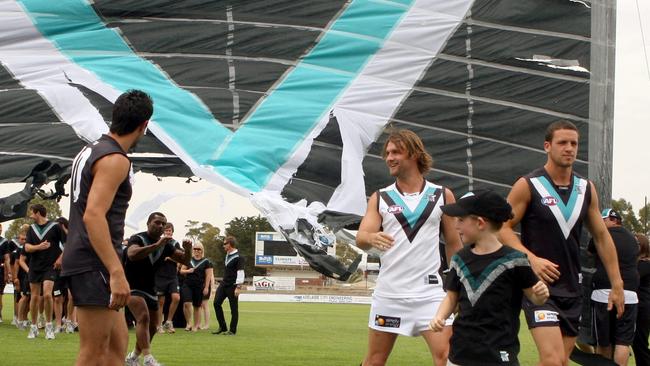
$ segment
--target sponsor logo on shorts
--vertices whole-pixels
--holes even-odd
[[[547,197],[542,197],[541,202],[543,205],[548,206],[553,206],[557,205],[558,202],[556,198],[552,196],[545,196]]]
[[[505,351],[499,351],[502,363],[503,362],[509,362],[509,353]]]
[[[558,320],[558,313],[553,311],[543,310],[536,310],[534,313],[534,318],[536,323],[545,322],[557,322]]]
[[[388,207],[388,213],[394,214],[398,214],[403,212],[403,207],[402,207],[398,205],[392,205]]]
[[[60,290],[56,290],[54,291],[53,292],[53,296],[59,296],[61,295],[61,291]]]
[[[383,327],[394,328],[399,328],[401,323],[401,318],[397,317],[393,317],[385,316],[377,314],[375,317],[375,325]]]

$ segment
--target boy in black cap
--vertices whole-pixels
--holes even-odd
[[[459,305],[459,313],[454,321],[449,358],[449,365],[461,365],[465,366],[478,365],[484,366],[495,365],[519,365],[517,358],[519,350],[518,334],[519,328],[519,316],[523,292],[534,304],[543,304],[550,295],[547,286],[536,277],[525,254],[502,244],[497,239],[496,234],[503,223],[512,217],[511,207],[500,195],[488,190],[482,190],[466,194],[455,203],[442,206],[442,211],[448,216],[459,217],[457,228],[466,246],[452,257],[446,283],[447,294],[430,326],[435,331],[440,331],[444,326],[445,320]]]

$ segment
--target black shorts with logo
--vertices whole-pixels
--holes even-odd
[[[75,306],[95,306],[108,307],[110,303],[110,291],[109,278],[108,274],[98,270],[94,270],[64,277],[72,294],[73,301]]]
[[[637,313],[637,304],[625,304],[624,312],[621,318],[617,320],[615,308],[608,312],[607,308],[608,304],[591,300],[592,322],[592,333],[597,346],[606,347],[613,345],[620,345],[627,346],[632,345],[634,339]]]
[[[57,271],[53,268],[49,268],[43,271],[38,271],[30,269],[28,273],[28,277],[29,283],[41,283],[45,281],[55,281],[58,276]]]
[[[23,296],[29,297],[31,294],[30,284],[28,281],[28,274],[24,272],[21,274],[19,274],[20,287],[20,291]]]
[[[65,295],[68,289],[68,282],[65,278],[60,276],[60,271],[57,271],[57,276],[54,282],[53,291],[53,295],[54,297],[63,296]]]
[[[180,291],[178,277],[172,278],[155,277],[155,282],[156,296],[164,296],[168,294],[175,293],[179,293]]]
[[[527,322],[529,328],[559,326],[563,336],[573,337],[577,336],[580,322],[582,307],[582,297],[566,297],[552,296],[542,305],[536,305],[531,302],[524,296],[522,306]]]

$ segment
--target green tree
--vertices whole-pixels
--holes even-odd
[[[640,232],[644,232],[646,235],[650,235],[650,204],[646,204],[643,208],[640,209],[638,213],[640,224],[641,229]]]
[[[255,267],[255,233],[259,231],[273,231],[273,228],[266,219],[258,215],[259,216],[241,217],[234,218],[226,224],[226,234],[235,237],[237,241],[237,248],[242,256],[245,258],[245,272],[247,276],[265,275],[267,271],[263,268],[259,268]],[[223,276],[223,261],[215,264],[215,276]]]
[[[46,208],[47,212],[47,218],[50,220],[54,220],[62,216],[61,208],[56,200],[49,200],[43,199],[37,196],[30,201],[29,205],[36,204],[42,204]],[[28,217],[30,213],[29,208],[28,210],[27,217],[23,218],[15,219],[9,226],[5,234],[5,238],[14,238],[18,235],[20,228],[23,224],[31,224],[32,220]]]
[[[611,208],[612,208],[621,214],[623,226],[629,230],[633,232],[638,232],[642,231],[642,227],[639,220],[636,216],[633,208],[631,203],[627,201],[623,198],[616,200],[612,200]]]

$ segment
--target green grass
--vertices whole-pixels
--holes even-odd
[[[240,306],[240,322],[237,336],[232,337],[212,335],[209,331],[190,333],[179,330],[173,335],[156,335],[152,348],[154,356],[166,366],[207,365],[226,364],[231,366],[246,365],[318,366],[357,365],[362,361],[367,345],[367,321],[369,305],[263,303],[252,303],[242,302]],[[20,331],[10,324],[12,310],[6,305],[3,310],[4,323],[0,324],[0,365],[73,365],[78,348],[78,334],[58,334],[55,341],[45,341],[42,332],[38,339],[28,340],[26,331]],[[431,357],[422,338],[399,337],[388,365],[431,365]],[[528,331],[524,326],[520,332],[521,352],[519,357],[521,365],[534,365],[537,359],[537,353]],[[129,333],[129,350],[133,349],[135,335],[132,329]],[[4,295],[4,304],[11,304],[11,295]],[[211,330],[217,325],[212,313]],[[228,305],[225,305],[226,316],[229,321]]]

